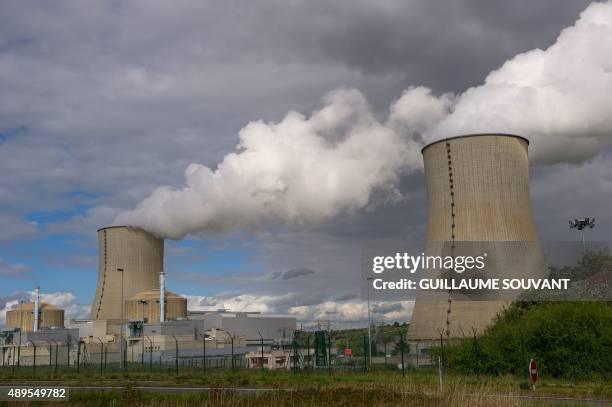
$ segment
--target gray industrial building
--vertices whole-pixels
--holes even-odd
[[[286,340],[292,338],[297,326],[295,317],[283,315],[267,315],[256,312],[229,312],[225,311],[192,311],[187,314],[190,320],[204,320],[204,329],[218,328],[244,337],[249,341],[260,340],[261,336],[266,340]]]

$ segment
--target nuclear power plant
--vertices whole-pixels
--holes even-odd
[[[82,359],[88,363],[131,362],[142,361],[146,352],[151,360],[170,361],[179,358],[190,360],[207,355],[210,364],[220,365],[231,351],[232,359],[244,357],[255,345],[259,349],[263,345],[269,351],[290,346],[296,324],[296,317],[279,315],[263,315],[257,312],[232,312],[228,310],[188,311],[188,299],[166,289],[167,276],[164,270],[164,240],[141,229],[125,226],[111,226],[98,229],[99,262],[97,282],[89,320],[70,320],[65,328],[63,310],[40,300],[39,287],[35,288],[35,302],[21,302],[7,312],[6,323],[8,329],[0,332],[1,364],[34,365],[50,364],[54,358],[66,364]]]
[[[445,139],[426,145],[422,150],[426,180],[428,217],[426,252],[431,253],[439,252],[443,243],[468,242],[537,242],[537,237],[530,204],[529,179],[528,140],[519,136],[503,134],[474,134]],[[506,301],[479,301],[421,298],[417,297],[407,336],[408,342],[429,348],[431,342],[441,337],[450,338],[460,337],[475,330],[481,333],[505,306]]]
[[[37,287],[34,302],[22,303],[7,312],[6,324],[11,329],[0,334],[1,363],[9,363],[18,355],[26,354],[31,343],[34,350],[30,363],[40,363],[36,358],[36,344],[61,342],[66,345],[66,360],[81,356],[81,344],[89,348],[92,360],[133,361],[144,358],[144,353],[161,361],[198,357],[204,355],[224,357],[231,345],[232,353],[245,355],[255,346],[260,347],[264,339],[269,352],[276,346],[289,346],[296,327],[296,317],[224,310],[189,311],[187,299],[167,289],[167,284],[172,282],[172,274],[164,271],[164,240],[138,228],[125,226],[111,226],[98,229],[98,277],[89,320],[72,320],[64,327],[64,311],[42,301]],[[426,250],[428,254],[439,254],[449,242],[453,248],[460,242],[538,242],[530,205],[528,151],[528,141],[520,136],[501,134],[476,134],[444,139],[425,146],[422,150],[426,180],[428,217],[427,224]],[[450,294],[445,298],[417,298],[406,340],[420,348],[432,347],[432,342],[443,336],[449,339],[462,336],[467,332],[484,330],[508,302],[500,300],[479,301],[465,300],[457,301]],[[47,359],[51,360],[51,346]]]

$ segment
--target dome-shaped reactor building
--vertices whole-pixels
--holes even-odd
[[[123,226],[114,226],[98,229],[99,257],[98,277],[95,295],[91,307],[91,320],[120,320],[122,316],[122,302],[140,292],[156,289],[159,290],[159,276],[163,271],[163,263],[164,241],[141,229]]]
[[[520,136],[497,134],[479,134],[444,139],[425,146],[422,151],[426,178],[428,215],[426,252],[439,255],[442,245],[457,242],[490,242],[505,250],[509,247],[505,242],[516,242],[529,246],[538,241],[530,204],[529,180],[528,141]],[[457,301],[438,299],[420,298],[418,294],[407,336],[408,341],[428,341],[441,337],[458,337],[485,329],[503,308],[507,301],[475,301],[467,300]]]
[[[160,322],[160,316],[160,292],[159,288],[147,291],[141,292],[126,300],[126,319],[133,321],[143,321],[146,323]],[[164,311],[165,313],[163,321],[187,319],[187,299],[167,290],[164,292],[165,304]]]
[[[38,306],[38,322],[35,317],[36,302],[29,302],[16,305],[6,312],[6,326],[12,328],[18,328],[23,332],[32,332],[39,329],[50,328],[64,328],[64,311],[53,305],[44,302],[40,302]],[[39,327],[35,328],[37,322]]]

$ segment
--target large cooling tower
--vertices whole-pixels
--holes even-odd
[[[422,150],[426,180],[428,206],[427,251],[438,250],[441,242],[475,241],[480,242],[529,242],[538,241],[530,206],[528,152],[528,140],[518,136],[498,134],[477,134],[444,139],[427,145]],[[424,341],[439,338],[441,333],[446,337],[456,337],[471,334],[473,328],[480,332],[487,327],[506,303],[502,301],[463,301],[421,299],[418,295],[408,332],[408,341]]]
[[[121,319],[121,303],[140,292],[156,289],[159,290],[159,273],[163,271],[163,261],[164,241],[140,229],[121,226],[98,229],[99,251],[99,271],[96,291],[91,310],[91,318],[95,320],[116,320]],[[123,273],[117,270],[123,268]]]

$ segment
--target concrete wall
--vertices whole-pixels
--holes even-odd
[[[205,314],[196,313],[188,315],[190,319],[198,319],[204,321],[204,329],[208,330],[214,328],[223,329],[236,335],[244,336],[249,340],[260,340],[259,331],[264,339],[275,340],[292,338],[293,334],[297,326],[296,318],[291,316],[269,315],[253,313],[210,312]]]
[[[44,329],[37,332],[24,332],[21,341],[22,344],[26,344],[31,341],[38,343],[51,343],[58,342],[64,344],[69,342],[76,343],[79,339],[79,329],[69,329],[63,328],[61,329]],[[19,342],[19,332],[16,332],[14,336],[14,341],[15,343]]]
[[[187,320],[185,321],[166,321],[163,323],[159,323],[145,324],[143,331],[145,335],[190,335],[199,338],[202,334],[204,332],[203,321],[193,321]]]

